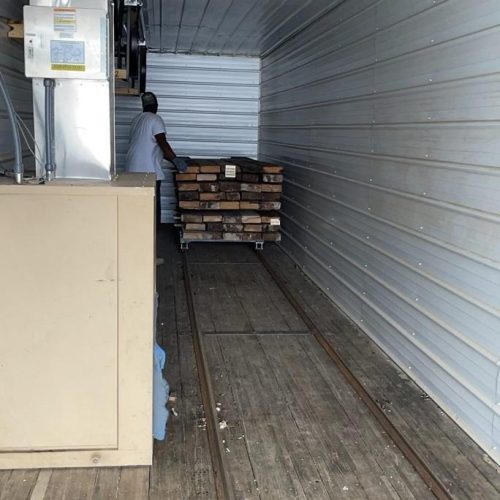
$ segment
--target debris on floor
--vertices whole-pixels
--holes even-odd
[[[393,411],[389,408],[392,404],[393,403],[389,400],[385,399],[381,401],[377,400],[375,400],[382,410],[386,411],[389,413],[391,413]]]

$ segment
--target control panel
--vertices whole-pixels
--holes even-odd
[[[25,72],[27,77],[34,78],[62,78],[86,80],[104,80],[108,78],[108,23],[106,11],[97,9],[24,6],[24,14]]]

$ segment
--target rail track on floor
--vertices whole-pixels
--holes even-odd
[[[360,381],[350,369],[332,344],[323,334],[320,329],[293,294],[284,279],[276,272],[261,251],[255,251],[259,262],[307,327],[308,331],[327,354],[357,396],[366,406],[374,418],[412,466],[425,484],[437,499],[441,500],[452,499],[451,495],[443,484],[436,476],[426,462],[416,451],[387,416],[377,402],[368,392]],[[203,332],[199,330],[191,281],[192,273],[189,260],[189,251],[183,250],[183,270],[188,312],[193,337],[195,357],[199,376],[200,389],[206,420],[206,425],[215,486],[218,500],[231,500],[235,498],[234,490],[231,479],[228,474],[227,459],[219,429],[213,386],[204,347]]]

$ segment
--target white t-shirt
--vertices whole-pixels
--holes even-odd
[[[164,180],[165,178],[161,165],[163,157],[163,153],[160,147],[156,142],[155,135],[166,132],[164,121],[159,115],[149,112],[143,112],[136,116],[131,125],[129,139],[129,146],[126,161],[126,170],[129,172],[147,172],[156,173],[157,180]]]

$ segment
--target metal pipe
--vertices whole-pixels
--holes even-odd
[[[54,135],[54,97],[55,79],[44,79],[45,95],[45,116],[44,120],[45,130],[45,154],[46,162],[45,164],[46,180],[51,181],[55,176],[55,167],[53,155]]]
[[[17,123],[15,115],[15,111],[2,74],[0,72],[0,89],[4,98],[12,130],[15,150],[15,161],[13,169],[15,180],[17,184],[21,184],[23,179],[24,169],[22,158],[22,152],[21,141]]]

